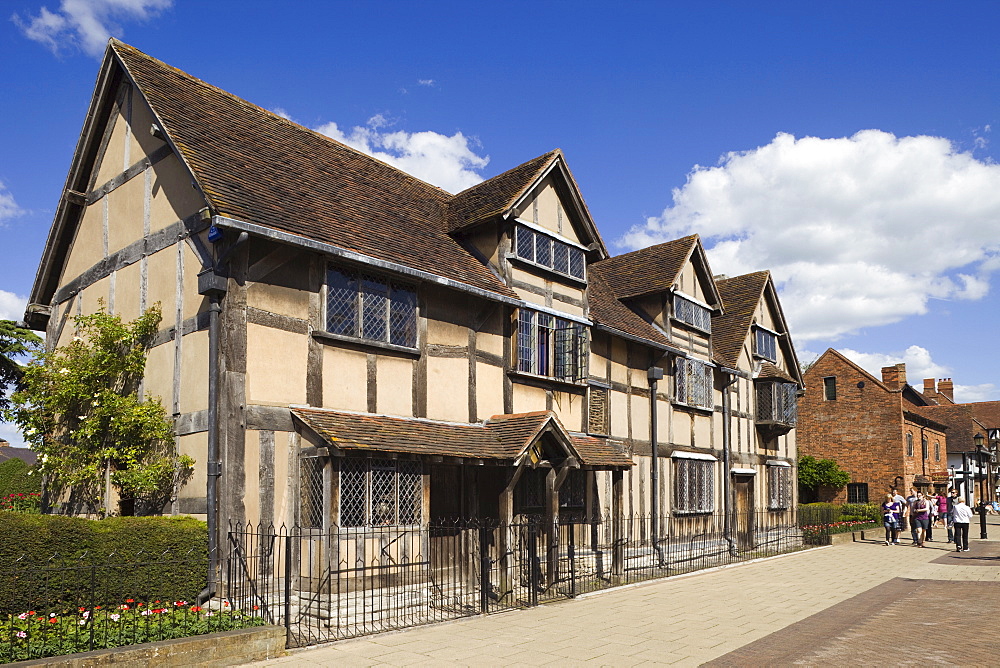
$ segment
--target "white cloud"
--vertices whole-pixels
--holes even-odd
[[[27,303],[27,298],[14,294],[16,293],[0,290],[0,320],[10,320],[19,321],[23,319],[25,310]]]
[[[825,139],[778,134],[769,144],[750,151],[727,153],[715,167],[695,166],[683,187],[673,190],[673,203],[661,215],[633,228],[620,241],[631,249],[697,232],[710,250],[713,271],[733,275],[770,268],[778,286],[796,341],[831,339],[926,312],[928,299],[980,299],[988,293],[990,274],[1000,266],[1000,165],[978,160],[943,138],[924,136],[898,138],[880,130],[866,130],[846,138]]]
[[[23,214],[24,210],[19,207],[15,201],[13,196],[6,187],[3,182],[0,182],[0,225],[6,220]]]
[[[64,46],[74,46],[95,57],[102,56],[107,41],[112,34],[120,36],[123,31],[117,20],[147,20],[173,5],[173,0],[63,0],[55,13],[43,6],[37,16],[22,17],[16,13],[10,18],[21,29],[25,36],[44,45],[57,55]]]
[[[418,79],[417,83],[420,85],[425,86],[431,87],[435,86],[435,79]]]
[[[13,446],[18,447],[22,447],[25,445],[24,440],[17,427],[13,424],[0,422],[0,439],[6,440]]]
[[[478,172],[489,163],[489,156],[481,156],[474,152],[475,141],[458,132],[449,136],[430,131],[415,132],[387,131],[392,123],[380,114],[369,119],[365,126],[356,126],[346,132],[332,121],[315,128],[317,131],[452,193],[461,191],[483,180]]]
[[[273,113],[287,120],[295,122],[291,115],[284,109],[280,107],[276,107],[276,108],[269,110]]]

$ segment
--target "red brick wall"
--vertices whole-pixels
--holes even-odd
[[[919,429],[915,433],[915,457],[905,457],[903,406],[900,392],[890,392],[836,353],[826,352],[805,374],[806,391],[798,406],[797,444],[799,454],[831,459],[851,475],[851,483],[868,483],[869,501],[877,501],[901,477],[900,488],[912,486],[914,474],[919,473],[920,450]],[[847,500],[847,488],[821,492],[821,500],[841,503]],[[830,376],[837,378],[837,399],[829,401],[824,398],[824,378]]]

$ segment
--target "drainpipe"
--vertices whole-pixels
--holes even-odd
[[[662,567],[665,561],[659,539],[659,477],[658,473],[659,465],[657,426],[657,381],[663,378],[664,372],[660,367],[653,366],[647,369],[647,377],[649,381],[650,393],[650,425],[651,463],[651,542],[656,553],[659,565]]]
[[[209,559],[206,588],[197,596],[199,605],[214,596],[217,589],[217,578],[219,558],[218,495],[219,480],[222,474],[219,443],[219,380],[221,372],[220,358],[221,302],[228,289],[228,278],[225,273],[231,253],[248,239],[248,233],[242,232],[236,241],[227,248],[213,265],[198,274],[199,294],[209,297],[209,339],[207,427],[208,431],[206,505]],[[221,240],[221,235],[214,226],[208,234],[211,241],[215,229],[216,240]]]
[[[729,378],[722,383],[722,396],[723,418],[722,428],[723,446],[723,494],[724,516],[724,537],[727,543],[730,554],[737,554],[732,534],[731,499],[731,402],[729,387],[737,381],[737,376],[723,369],[723,374]]]

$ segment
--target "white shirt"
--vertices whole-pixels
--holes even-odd
[[[963,502],[961,503],[956,502],[953,507],[952,520],[955,523],[969,523],[973,515],[972,509]]]

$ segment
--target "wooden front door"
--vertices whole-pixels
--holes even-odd
[[[733,486],[735,501],[734,509],[733,528],[736,534],[737,547],[742,550],[752,549],[755,543],[754,538],[754,503],[753,476],[745,475],[734,475]]]

